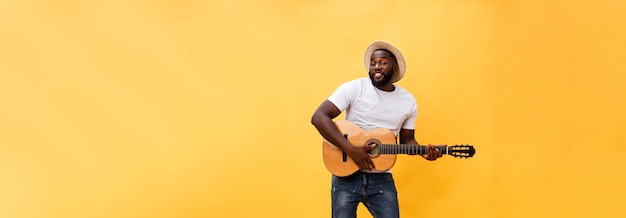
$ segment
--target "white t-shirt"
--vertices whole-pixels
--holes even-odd
[[[417,115],[417,105],[414,96],[402,87],[395,85],[395,90],[391,92],[383,91],[372,85],[370,78],[360,78],[342,84],[328,99],[341,111],[346,111],[346,119],[366,130],[378,128],[385,128],[391,130],[397,138],[400,129],[415,129],[415,122]]]

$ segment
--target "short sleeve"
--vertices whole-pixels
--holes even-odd
[[[350,81],[343,84],[338,87],[327,99],[334,104],[340,111],[346,110],[356,99],[360,92],[360,86],[358,80],[353,80],[355,81]]]
[[[413,130],[415,129],[415,125],[417,114],[418,114],[417,109],[417,104],[415,103],[412,110],[411,111],[407,116],[407,118],[402,125],[402,129],[409,129]]]

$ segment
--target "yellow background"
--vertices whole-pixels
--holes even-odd
[[[419,105],[416,135],[421,144],[473,144],[478,151],[474,159],[456,159],[448,156],[432,163],[416,157],[400,156],[394,169],[403,217],[624,217],[626,158],[624,83],[626,79],[626,1],[614,0],[584,1],[580,0],[530,1],[525,0],[330,1],[161,1],[1,0],[0,13],[0,217],[330,217],[329,176],[321,160],[321,139],[310,123],[310,114],[340,83],[366,75],[361,58],[367,44],[379,38],[397,44],[407,60],[407,75],[398,84],[414,93]]]

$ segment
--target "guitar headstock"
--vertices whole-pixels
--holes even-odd
[[[456,157],[463,158],[469,158],[474,156],[475,152],[475,150],[473,146],[472,145],[460,144],[462,145],[458,145],[448,146],[448,152],[447,150],[448,155],[454,156],[456,159]]]

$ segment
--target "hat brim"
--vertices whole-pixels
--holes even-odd
[[[404,58],[400,51],[396,47],[389,43],[384,41],[375,41],[369,45],[365,52],[364,58],[365,68],[369,72],[370,63],[373,52],[380,49],[384,49],[389,51],[395,56],[398,66],[398,70],[394,71],[394,75],[392,76],[391,83],[394,83],[400,80],[404,75],[406,67]]]

